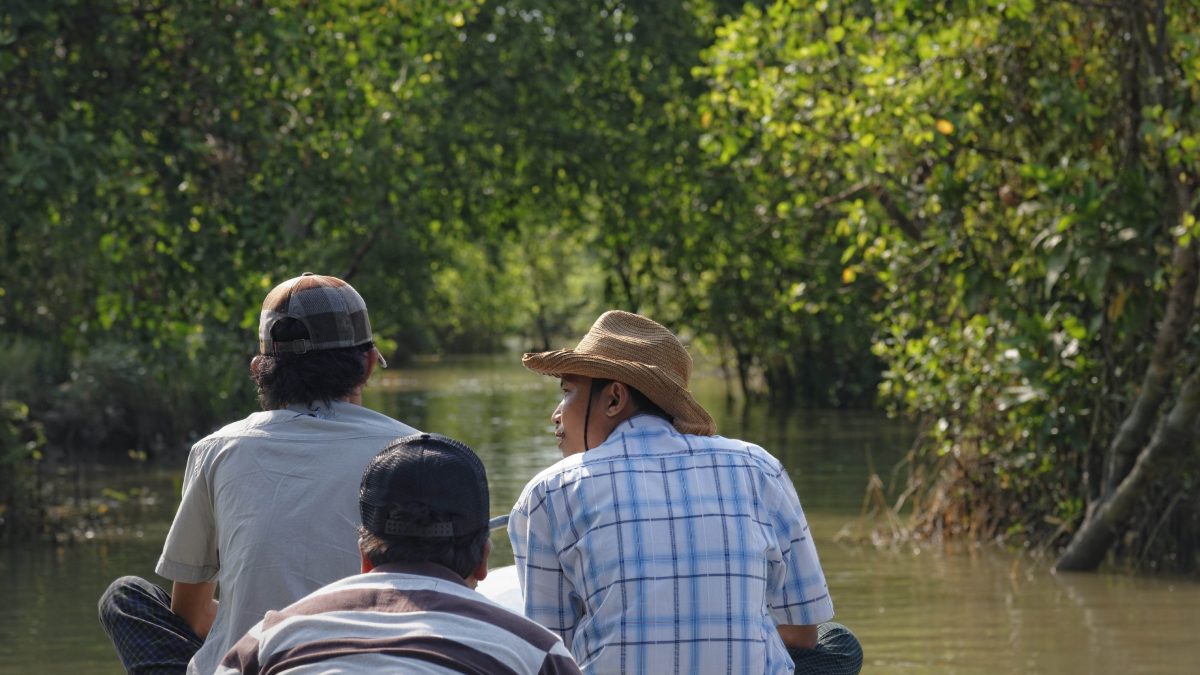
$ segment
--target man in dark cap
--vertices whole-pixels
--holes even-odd
[[[561,640],[545,628],[486,599],[472,589],[488,574],[489,538],[489,495],[484,467],[473,451],[457,441],[436,434],[419,434],[396,440],[371,461],[363,475],[359,497],[362,526],[359,531],[362,573],[331,584],[279,611],[268,612],[224,657],[218,675],[302,672],[375,673],[485,673],[491,675],[524,675],[580,672]]]
[[[114,582],[100,599],[100,619],[129,673],[212,673],[229,647],[268,610],[281,608],[321,586],[359,570],[359,556],[354,534],[358,519],[355,491],[366,463],[391,439],[417,432],[413,428],[362,406],[362,390],[376,365],[387,367],[374,344],[366,306],[360,295],[342,279],[308,273],[277,285],[263,301],[259,329],[259,353],[249,365],[263,411],[227,426],[193,445],[184,475],[182,499],[155,571],[173,582],[171,594],[143,578],[124,577]],[[220,603],[213,595],[219,585]]]

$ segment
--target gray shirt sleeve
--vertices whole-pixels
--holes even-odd
[[[156,567],[157,574],[174,581],[189,583],[211,582],[219,571],[218,536],[209,479],[210,463],[217,441],[207,440],[198,443],[191,449],[184,476],[182,498]]]

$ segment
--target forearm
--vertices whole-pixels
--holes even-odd
[[[811,649],[815,647],[817,642],[817,626],[813,625],[793,625],[779,624],[777,629],[786,647],[790,648]]]
[[[171,610],[183,619],[202,640],[206,638],[214,622],[219,602],[214,598],[215,584],[211,582],[199,583],[192,583],[174,582],[171,600]]]

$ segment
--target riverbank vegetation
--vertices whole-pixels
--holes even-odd
[[[905,536],[994,538],[1060,552],[1062,569],[1093,569],[1106,559],[1141,568],[1194,570],[1200,550],[1200,464],[1194,438],[1200,393],[1195,336],[1200,2],[997,1],[564,2],[556,0],[174,4],[59,0],[8,4],[0,12],[0,347],[5,451],[0,486],[10,527],[30,463],[162,456],[251,404],[245,371],[263,292],[304,269],[345,276],[365,295],[390,356],[498,350],[512,337],[529,349],[564,344],[607,306],[646,312],[710,351],[746,395],[782,406],[881,406],[922,421],[898,507],[908,516]]]

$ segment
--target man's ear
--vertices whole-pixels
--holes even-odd
[[[372,348],[365,351],[366,365],[366,374],[364,379],[364,383],[369,380],[378,362],[379,354],[375,348]]]
[[[628,386],[619,381],[615,381],[608,386],[608,397],[605,403],[605,412],[610,417],[616,417],[620,416],[624,413],[633,412],[634,403]]]
[[[249,370],[252,376],[256,376],[260,369],[262,355],[256,355],[249,361]]]
[[[483,554],[480,561],[477,566],[467,578],[468,583],[473,589],[478,581],[481,581],[487,577],[489,571],[488,566],[488,561],[493,547],[490,537],[485,543]]]

